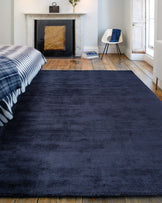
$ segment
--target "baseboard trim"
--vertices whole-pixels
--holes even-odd
[[[144,62],[145,61],[150,65],[153,67],[154,63],[154,58],[151,56],[147,54],[145,54],[144,58]]]
[[[115,45],[110,45],[109,48],[108,53],[117,53],[117,50]],[[121,52],[121,53],[125,53],[125,46],[121,44],[119,45]],[[103,53],[105,46],[103,45],[104,46],[99,46],[99,53]]]
[[[144,58],[145,54],[133,54],[132,52],[131,56],[131,60],[144,60]]]
[[[97,47],[84,47],[84,52],[93,51],[97,51],[95,52],[99,53],[99,48]]]
[[[127,58],[131,60],[131,52],[127,49],[126,48],[124,53],[127,57]]]
[[[158,77],[158,86],[162,91],[162,79],[161,81]],[[156,85],[156,80],[157,78],[154,73],[153,77],[153,81]]]

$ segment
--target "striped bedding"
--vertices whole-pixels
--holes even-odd
[[[21,87],[15,90],[16,91],[11,91],[10,94],[9,94],[2,99],[0,101],[0,126],[2,126],[10,120],[13,119],[13,115],[12,108],[15,103],[17,103],[17,99],[20,94],[25,92],[26,87],[30,84],[33,79],[37,74],[40,70],[42,66],[46,63],[46,60],[42,54],[38,51],[33,48],[29,47],[21,46],[0,46],[0,57],[4,57],[12,61],[15,65],[18,71],[20,78],[21,83]]]
[[[0,101],[4,98],[10,94],[10,92],[17,90],[19,88],[21,88],[21,82],[19,74],[14,61],[4,56],[0,56]]]

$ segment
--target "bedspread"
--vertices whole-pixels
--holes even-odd
[[[3,56],[0,56],[0,100],[1,100],[10,94],[10,92],[17,90],[19,88],[21,88],[21,82],[19,74],[17,69],[16,66],[15,62],[8,58]]]
[[[2,126],[10,120],[13,119],[13,113],[12,108],[15,103],[17,103],[17,99],[20,94],[25,92],[26,87],[30,84],[33,79],[38,73],[43,65],[46,63],[46,59],[44,57],[40,52],[33,48],[24,46],[0,46],[0,57],[5,57],[10,60],[15,64],[17,70],[20,77],[21,85],[21,87],[15,90],[12,90],[8,95],[3,98],[0,99],[0,126]]]

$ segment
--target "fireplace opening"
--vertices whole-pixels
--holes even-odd
[[[35,20],[35,48],[42,52],[45,56],[50,57],[69,57],[74,55],[75,49],[75,36],[74,31],[75,21],[73,20]]]

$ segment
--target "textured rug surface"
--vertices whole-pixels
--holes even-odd
[[[19,101],[15,108],[15,115],[13,120],[6,126],[0,130],[0,196],[20,196],[30,197],[37,196],[52,197],[57,196],[61,197],[66,196],[104,197],[111,196],[151,196],[162,195],[162,103],[156,97],[132,72],[125,71],[41,71],[26,92],[19,99]]]

